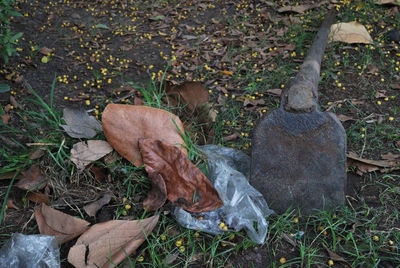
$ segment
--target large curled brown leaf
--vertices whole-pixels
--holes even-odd
[[[77,218],[54,209],[42,203],[35,211],[35,217],[39,230],[40,234],[43,234],[56,236],[60,244],[71,240],[78,236],[87,230],[90,223],[84,220]]]
[[[39,166],[34,166],[29,169],[21,174],[16,178],[20,180],[14,185],[17,187],[23,190],[27,190],[42,189],[46,186],[47,182],[47,178],[46,177],[41,171]]]
[[[161,140],[169,144],[176,145],[186,154],[186,150],[181,145],[185,144],[176,126],[184,133],[183,125],[180,119],[175,115],[164,110],[145,106],[138,106],[115,104],[108,104],[103,113],[102,120],[104,133],[108,141],[117,152],[137,166],[143,165],[142,159],[139,152],[138,140],[142,138],[151,138]]]
[[[201,83],[187,81],[183,83],[178,85],[168,85],[165,90],[167,95],[174,96],[180,101],[184,104],[186,104],[190,110],[194,110],[198,107],[208,102],[209,98],[207,89],[203,87]],[[174,100],[170,98],[170,102]]]
[[[114,267],[135,251],[146,239],[156,225],[158,221],[159,216],[154,216],[146,219],[133,221],[121,220],[114,220],[101,223],[94,225],[79,238],[74,246],[70,250],[68,254],[68,262],[69,262],[76,267]]]
[[[214,187],[202,172],[193,164],[189,160],[186,155],[181,152],[177,147],[169,145],[161,141],[153,139],[139,139],[139,145],[146,170],[150,179],[157,178],[160,174],[164,181],[167,192],[167,199],[191,212],[200,212],[211,211],[222,206],[223,203]],[[157,182],[152,181],[153,187]]]

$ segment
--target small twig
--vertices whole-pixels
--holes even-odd
[[[59,145],[55,143],[43,143],[39,142],[37,143],[26,143],[26,146],[44,146],[55,145]]]

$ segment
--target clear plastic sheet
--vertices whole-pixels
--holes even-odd
[[[26,235],[18,233],[14,233],[10,239],[4,244],[0,250],[0,267],[15,268],[53,268],[60,267],[60,260],[58,242],[54,236],[40,235]]]
[[[253,242],[260,244],[264,243],[268,228],[268,223],[266,219],[273,211],[268,208],[268,206],[261,193],[259,192],[248,183],[248,177],[250,169],[250,158],[245,154],[239,151],[233,149],[212,145],[200,146],[200,148],[208,158],[208,172],[205,172],[207,176],[214,185],[224,203],[224,206],[214,211],[202,213],[190,213],[179,207],[175,208],[174,215],[179,224],[189,229],[193,229],[215,234],[221,234],[224,230],[218,225],[223,222],[232,230],[239,231],[244,229]]]

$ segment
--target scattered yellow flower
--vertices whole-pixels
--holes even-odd
[[[280,258],[279,262],[282,264],[286,263],[286,258],[282,257],[283,258]]]

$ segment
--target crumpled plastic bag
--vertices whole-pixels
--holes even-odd
[[[54,236],[42,235],[26,235],[18,233],[14,233],[8,241],[4,244],[0,250],[0,267],[17,268],[51,268],[60,267],[60,256],[58,242]]]
[[[176,207],[173,213],[178,223],[186,228],[198,230],[214,234],[221,234],[224,230],[218,225],[223,222],[232,230],[239,231],[244,229],[253,242],[263,245],[268,229],[268,223],[266,219],[273,211],[269,209],[267,204],[261,193],[259,192],[248,183],[248,178],[250,170],[250,158],[242,152],[229,148],[212,145],[200,146],[200,150],[204,152],[208,160],[208,178],[213,184],[224,203],[222,207],[210,212],[198,213],[191,213],[186,211],[180,207]]]

